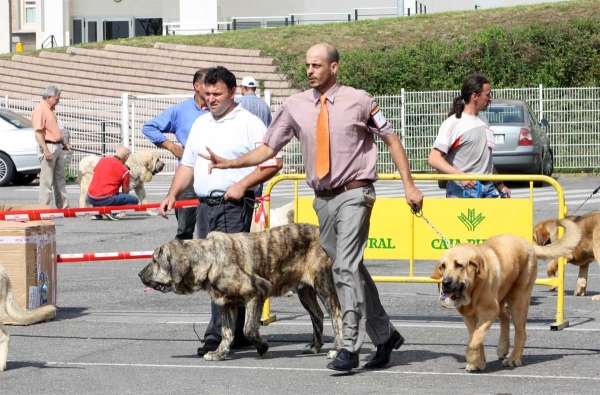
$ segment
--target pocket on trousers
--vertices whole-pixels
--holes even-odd
[[[367,192],[363,192],[363,196],[365,203],[366,206],[370,208],[373,208],[374,205],[376,200],[376,196],[372,195],[371,194]]]

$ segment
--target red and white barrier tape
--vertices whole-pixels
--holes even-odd
[[[259,222],[263,225],[261,226],[266,226],[267,219],[268,213],[266,207],[266,202],[270,202],[270,195],[267,195],[269,194],[258,197],[254,199],[261,204],[257,210],[254,220],[254,222],[259,223]]]
[[[120,206],[90,207],[85,208],[47,209],[16,210],[4,211],[0,211],[0,220],[13,221],[47,220],[57,218],[81,217],[85,216],[107,214],[114,214],[124,212],[146,211],[149,209],[158,209],[161,203],[151,203],[147,204],[143,204]],[[198,203],[197,199],[191,200],[183,200],[175,202],[173,208],[196,207]]]
[[[119,260],[152,259],[153,251],[139,251],[137,252],[120,252],[98,253],[87,253],[65,254],[57,254],[57,262],[60,263],[87,262],[96,261]]]

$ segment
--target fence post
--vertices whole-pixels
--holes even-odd
[[[106,150],[106,122],[102,121],[104,122],[101,122],[101,134],[102,156],[105,156],[107,151]]]
[[[267,104],[269,108],[270,109],[271,109],[272,101],[272,96],[270,91],[265,91],[263,95],[264,99],[264,100]]]
[[[405,122],[406,124],[405,115],[405,91],[403,87],[401,90],[401,132],[402,140],[403,144],[405,140]]]
[[[5,95],[5,108],[8,109],[9,109],[9,99],[8,95]]]
[[[354,8],[355,20],[356,22],[358,19],[358,9]]]
[[[540,107],[539,113],[539,117],[538,122],[542,120],[544,116],[543,113],[543,86],[541,83],[539,86],[539,109]]]
[[[129,148],[129,101],[129,97],[128,93],[122,93],[122,110],[121,129],[122,145]]]
[[[232,18],[232,28],[235,32],[237,24],[236,22],[236,18]]]

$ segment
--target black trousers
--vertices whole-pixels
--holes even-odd
[[[197,217],[197,207],[188,207],[186,208],[176,209],[175,213],[178,223],[177,232],[175,238],[180,240],[193,239],[194,233],[194,228],[196,227]],[[191,184],[177,200],[190,200],[197,199],[193,186]],[[205,238],[206,234],[204,237],[197,237],[200,238]]]
[[[249,232],[253,213],[253,202],[247,200],[239,202],[231,202],[223,201],[218,204],[214,204],[208,205],[204,203],[200,204],[206,208],[206,223],[202,217],[202,210],[198,209],[197,222],[197,232],[198,238],[205,238],[207,233],[203,234],[201,227],[213,231],[221,231],[227,233]],[[211,301],[211,319],[206,329],[204,339],[221,340],[221,328],[222,324],[221,307]],[[242,339],[245,320],[245,307],[239,305],[234,335],[234,339]],[[248,199],[254,199],[254,192],[247,192],[245,198]]]

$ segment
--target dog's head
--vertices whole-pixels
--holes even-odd
[[[147,286],[164,293],[171,292],[178,294],[191,294],[199,290],[199,285],[190,261],[194,258],[194,253],[192,248],[185,241],[177,240],[173,240],[166,243],[154,251],[151,262],[143,269],[138,274],[142,282]]]
[[[549,245],[557,239],[557,221],[554,219],[551,220],[542,221],[535,226],[533,236],[534,243],[540,246]]]
[[[442,279],[440,290],[440,299],[445,306],[457,308],[471,304],[471,300],[470,296],[472,287],[476,281],[483,280],[488,276],[485,269],[482,255],[477,247],[469,244],[460,244],[451,248],[442,255],[437,264],[431,277],[435,279]]]
[[[162,171],[165,165],[164,164],[159,157],[157,153],[152,153],[150,158],[148,158],[144,160],[144,164],[148,170],[152,175],[153,176]]]
[[[137,181],[146,182],[150,182],[153,176],[163,170],[164,164],[157,153],[153,152],[147,152],[143,151],[131,154],[127,160],[126,164],[130,169],[131,180],[134,185]]]

